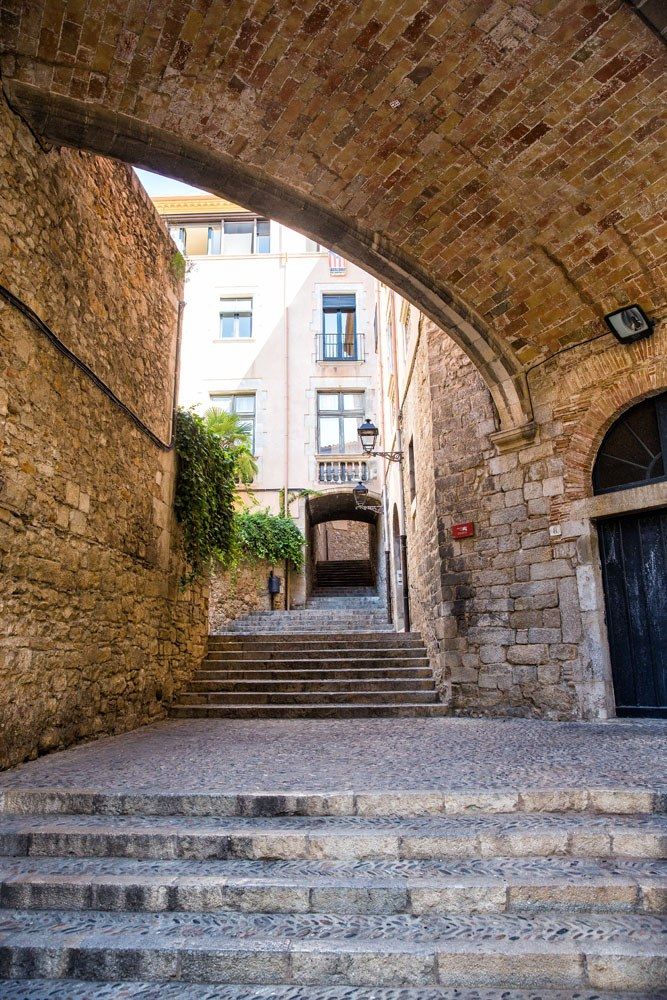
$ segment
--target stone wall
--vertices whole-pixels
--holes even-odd
[[[320,561],[375,560],[375,542],[370,525],[357,521],[341,520],[324,523],[316,526],[314,533],[315,543],[315,560]]]
[[[535,441],[500,455],[489,438],[494,426],[491,398],[475,367],[458,348],[427,323],[403,414],[404,443],[414,434],[418,487],[416,512],[408,518],[412,611],[416,626],[423,631],[443,689],[454,710],[467,713],[530,714],[551,718],[604,717],[614,712],[595,521],[596,516],[667,504],[667,483],[592,498],[591,471],[599,443],[612,422],[629,404],[667,385],[667,324],[661,323],[652,338],[625,347],[603,333],[590,343],[570,350],[531,371],[530,381],[538,429]],[[450,536],[453,523],[474,521],[475,537],[457,541]],[[434,495],[429,475],[431,459],[434,471]]]
[[[130,418],[13,306],[0,298],[0,691],[0,767],[79,740],[122,731],[163,715],[168,702],[202,658],[206,632],[206,599],[201,588],[183,589],[172,507],[175,463],[173,453],[161,450]],[[134,176],[126,167],[76,152],[41,149],[17,117],[0,105],[0,283],[28,305],[162,441],[170,440],[174,388],[180,284],[169,239]]]
[[[233,570],[213,573],[211,580],[209,610],[209,629],[212,633],[224,631],[233,620],[258,611],[270,611],[270,601],[268,591],[268,578],[271,568],[281,579],[281,593],[276,595],[274,601],[274,609],[278,610],[284,608],[284,566],[275,566],[265,561],[259,561],[248,564],[242,564]]]

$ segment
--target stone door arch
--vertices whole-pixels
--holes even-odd
[[[667,508],[638,510],[601,520],[598,525],[608,635],[616,710],[619,715],[667,717]],[[667,391],[634,405],[615,421],[601,443],[593,470],[593,484],[596,495],[667,481]]]

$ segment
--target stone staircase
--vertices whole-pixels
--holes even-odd
[[[241,630],[210,637],[207,655],[188,690],[181,694],[171,709],[172,718],[346,718],[376,716],[420,716],[446,714],[447,708],[440,700],[422,639],[416,633],[402,634],[385,630],[362,631],[356,619],[353,632],[337,624],[329,631],[319,632],[304,628],[299,632],[269,631],[254,625],[257,616],[253,616],[254,631]],[[330,617],[330,612],[311,611],[276,614],[276,629],[282,619],[301,624],[310,615]]]
[[[336,561],[318,561],[315,568],[316,580],[316,587],[321,588],[329,588],[372,587],[374,582],[372,567],[369,560],[340,560]]]
[[[658,859],[665,856],[664,799],[645,790],[533,788],[527,795],[502,789],[309,792],[306,788],[289,793],[151,792],[148,786],[105,793],[98,789],[7,787],[0,801],[0,994],[4,1000],[159,998],[247,1000],[601,1000],[663,997],[667,974],[663,912],[667,881]]]

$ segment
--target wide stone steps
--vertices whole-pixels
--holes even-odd
[[[204,982],[237,981],[302,985],[332,981],[352,985],[408,985],[507,986],[508,979],[526,986],[580,986],[643,989],[662,987],[667,979],[667,960],[664,949],[664,923],[654,916],[632,914],[493,913],[415,916],[408,914],[243,913],[231,911],[195,913],[74,911],[70,910],[6,910],[0,913],[0,975],[6,978],[31,977],[59,978],[75,968],[79,977],[123,978],[130,969],[134,978]]]
[[[366,671],[366,676],[359,677],[357,672],[332,670],[307,671],[239,671],[240,677],[233,676],[234,672],[219,672],[220,676],[216,676],[214,672],[199,672],[192,684],[189,693],[221,691],[274,691],[315,692],[319,690],[374,691],[413,689],[434,690],[434,682],[427,669],[420,678],[418,671],[399,669],[380,674],[378,680],[378,671]]]
[[[268,623],[257,620],[232,622],[229,627],[230,634],[237,635],[264,635],[271,636],[283,634],[291,637],[301,634],[306,635],[311,632],[321,632],[326,625],[326,615],[316,623],[306,618],[299,620],[279,623],[275,622]],[[370,632],[384,631],[389,634],[393,634],[393,627],[386,622],[382,617],[374,618],[369,617],[363,622],[356,620],[346,622],[340,619],[331,622],[332,628],[346,633],[350,641],[357,633],[366,634]]]
[[[667,825],[664,817],[656,814],[611,816],[582,813],[547,814],[518,812],[405,817],[381,816],[300,816],[234,817],[114,815],[22,814],[4,816],[0,828],[0,856],[18,857],[96,856],[163,859],[326,860],[393,860],[510,857],[551,857],[664,859],[667,845]]]
[[[133,997],[139,1000],[186,1000],[666,1000],[667,991],[660,991],[623,993],[577,988],[573,990],[526,990],[516,989],[424,987],[370,987],[275,986],[266,987],[243,984],[232,985],[188,983],[185,995],[183,982],[119,982],[67,981],[67,992],[63,994],[61,981],[36,979],[5,981],[3,987],[5,1000],[128,1000]]]
[[[349,657],[351,641],[356,655],[370,651],[398,650],[407,654],[416,649],[422,651],[424,647],[421,638],[415,633],[401,633],[387,632],[373,633],[354,633],[351,640],[350,633],[323,635],[316,633],[303,633],[298,635],[284,634],[216,634],[209,636],[209,651],[231,652],[256,649],[266,651],[274,650],[278,653],[296,650],[312,651],[323,650],[339,651]]]
[[[254,613],[231,623],[227,634],[236,635],[266,633],[296,635],[300,633],[317,633],[321,635],[329,632],[350,638],[351,633],[374,634],[380,632],[393,633],[393,627],[388,623],[386,610],[370,610],[366,612],[335,609],[312,609],[304,608],[299,610],[264,612]]]
[[[386,602],[378,596],[351,597],[319,595],[310,597],[305,605],[306,609],[333,609],[337,610],[348,609],[352,611],[370,611],[375,610],[382,611],[386,614]]]
[[[225,654],[224,658],[215,653],[208,653],[202,665],[214,665],[219,669],[240,662],[247,666],[267,664],[271,667],[280,666],[284,669],[292,665],[298,668],[313,664],[313,668],[341,668],[357,665],[367,668],[401,667],[408,662],[412,665],[418,666],[430,663],[423,651],[415,649],[404,656],[400,650],[389,650],[383,655],[381,651],[371,650],[353,656],[348,649],[345,656],[337,651],[316,650],[309,652],[298,650],[291,653],[283,651],[274,656],[266,655],[264,651],[250,650],[243,651],[243,655]]]
[[[563,858],[499,858],[469,861],[457,860],[361,861],[155,861],[149,865],[135,858],[27,858],[0,858],[0,908],[130,911],[174,911],[311,912],[373,914],[411,913],[415,915],[482,912],[565,911],[661,913],[667,897],[667,873],[652,861]]]
[[[352,690],[342,685],[335,691],[326,681],[323,688],[304,690],[297,690],[274,681],[278,686],[274,689],[260,688],[237,690],[189,691],[181,695],[179,705],[197,707],[201,706],[264,705],[268,706],[283,705],[287,698],[292,707],[313,705],[339,705],[353,704],[357,708],[368,705],[375,706],[437,703],[438,695],[433,687],[418,687],[379,689],[375,687],[358,687]]]
[[[416,659],[428,663],[422,645],[409,648],[369,648],[360,650],[315,648],[315,649],[286,648],[271,650],[259,650],[254,647],[237,650],[214,649],[209,651],[204,662],[221,664],[247,661],[259,663],[278,660],[292,662],[314,661],[318,663],[336,661],[341,661],[340,665],[344,666],[348,663],[361,663],[367,667],[378,666],[389,663],[400,665],[406,661]]]
[[[342,702],[298,704],[291,700],[269,705],[253,703],[235,704],[188,705],[179,702],[172,705],[169,714],[172,719],[233,719],[237,720],[252,719],[328,719],[403,718],[445,716],[449,714],[447,706],[438,702],[430,703],[421,700],[402,703],[395,702],[378,704],[358,701],[353,704]]]
[[[392,680],[423,679],[433,680],[430,666],[399,667],[384,669],[371,667],[343,668],[333,665],[326,668],[295,668],[288,663],[283,665],[272,660],[248,666],[238,664],[232,669],[221,669],[208,665],[198,671],[191,686],[191,690],[199,690],[199,684],[219,680],[224,681],[247,680],[255,682],[281,680],[289,682],[307,680],[319,681],[328,679],[337,680],[375,681],[380,673],[383,682]]]
[[[284,633],[264,635],[260,631],[249,635],[229,634],[210,636],[208,654],[187,690],[180,692],[170,708],[170,716],[177,718],[362,718],[372,716],[426,716],[447,714],[447,707],[441,703],[424,645],[418,635],[400,636],[393,632],[365,632],[350,634],[313,632],[312,637]]]
[[[577,1000],[657,999],[667,979],[664,912],[667,884],[664,859],[667,835],[664,794],[644,788],[485,788],[296,792],[243,792],[121,790],[110,792],[72,787],[7,787],[0,798],[0,979],[0,996],[31,1000],[63,998],[198,997],[207,982],[217,999],[332,1000]]]

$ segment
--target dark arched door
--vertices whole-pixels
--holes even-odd
[[[605,595],[606,613],[616,706],[618,715],[667,717],[667,509],[630,513],[601,521],[598,526]],[[632,407],[612,427],[602,442],[594,468],[593,481],[596,494],[610,492],[667,480],[667,392]]]

